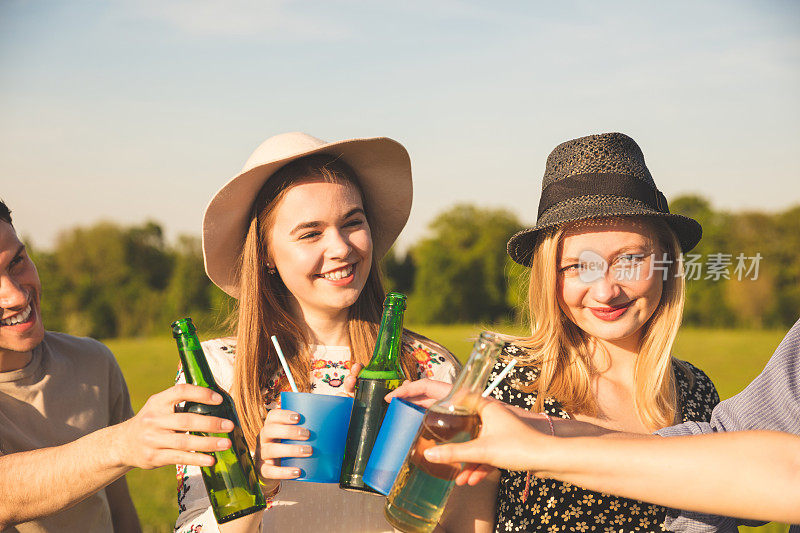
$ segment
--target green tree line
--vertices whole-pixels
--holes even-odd
[[[149,221],[139,226],[125,227],[106,221],[86,228],[79,227],[61,233],[51,251],[33,249],[32,254],[43,284],[42,311],[47,329],[101,338],[165,334],[171,321],[184,316],[192,316],[203,331],[220,329],[232,306],[232,299],[210,282],[204,271],[200,238],[193,236],[181,236],[173,246],[165,242],[162,228],[155,222]]]
[[[180,316],[192,316],[204,331],[219,330],[233,307],[232,300],[208,280],[204,271],[199,237],[182,235],[175,243],[166,243],[160,224],[152,221],[128,227],[108,222],[62,231],[51,250],[31,249],[45,287],[42,306],[47,328],[102,338],[163,334],[171,321]],[[696,218],[705,230],[701,244],[686,257],[693,265],[687,268],[687,295],[684,324],[700,326],[729,327],[788,327],[800,316],[800,206],[776,213],[750,212],[728,212],[714,209],[708,200],[695,196],[682,196],[671,201],[671,211]],[[387,288],[409,294],[408,321],[419,323],[489,323],[514,320],[525,305],[528,270],[513,263],[505,254],[505,243],[511,235],[525,226],[509,210],[457,205],[439,214],[431,223],[425,236],[403,253],[391,250],[381,265]]]

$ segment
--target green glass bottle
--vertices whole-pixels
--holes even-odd
[[[260,487],[253,460],[244,437],[236,412],[233,400],[230,395],[217,385],[207,362],[191,318],[184,318],[171,323],[173,336],[176,340],[184,373],[187,383],[212,389],[223,397],[223,401],[218,405],[207,405],[188,401],[183,409],[187,412],[214,416],[231,420],[234,424],[233,430],[227,433],[194,433],[201,436],[210,436],[230,439],[232,445],[229,449],[212,453],[216,460],[215,465],[200,468],[216,520],[221,524],[266,508],[265,500]]]
[[[403,316],[406,306],[406,296],[398,293],[389,293],[386,297],[378,337],[372,358],[366,367],[359,373],[355,389],[354,402],[347,437],[340,479],[340,488],[379,494],[363,482],[363,474],[388,405],[384,400],[384,396],[398,387],[404,378],[400,365],[400,358],[403,328]]]
[[[434,530],[443,512],[460,468],[445,464],[429,463],[424,456],[424,450],[439,444],[466,442],[477,437],[482,425],[477,410],[481,395],[493,367],[505,343],[501,338],[491,332],[482,332],[475,344],[468,360],[446,397],[432,405],[425,414],[420,428],[387,498],[384,513],[389,523],[397,529],[407,533],[429,533]]]

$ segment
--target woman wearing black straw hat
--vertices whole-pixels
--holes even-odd
[[[574,139],[558,145],[548,157],[536,225],[513,236],[506,247],[513,260],[530,268],[529,301],[531,336],[511,339],[495,369],[495,377],[512,358],[518,363],[491,394],[497,399],[520,408],[544,413],[549,417],[570,418],[615,430],[644,434],[681,421],[707,421],[719,399],[713,384],[701,370],[672,356],[671,349],[681,321],[684,299],[681,253],[694,248],[701,236],[701,225],[689,218],[669,213],[666,200],[653,181],[639,146],[630,138],[617,132]],[[523,471],[500,470],[494,531],[662,531],[666,508],[596,492],[551,479],[536,478]],[[404,384],[394,395],[420,398],[445,388],[429,383]]]

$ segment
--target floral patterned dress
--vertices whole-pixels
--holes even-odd
[[[584,489],[561,481],[531,477],[527,499],[523,503],[523,494],[526,483],[526,472],[501,470],[501,477],[498,489],[495,532],[601,532],[605,533],[666,531],[663,524],[667,511],[664,507]],[[713,407],[720,401],[712,381],[700,370],[685,362],[694,377],[690,381],[683,372],[676,369],[675,374],[678,392],[681,421],[709,421]],[[539,374],[536,366],[522,366],[518,364],[492,393],[495,399],[530,410],[536,401],[536,393],[523,392],[514,387],[514,383],[531,383]],[[555,398],[547,398],[544,402],[545,412],[553,417],[572,418]],[[525,349],[509,343],[502,353],[510,359],[519,355]],[[490,379],[494,379],[507,363],[501,360],[496,365]]]
[[[394,531],[383,516],[385,497],[378,495],[340,490],[337,484],[325,484],[283,480],[281,491],[269,504],[263,515],[261,531],[390,532]],[[176,533],[217,533],[219,529],[212,512],[199,467],[178,465],[177,469],[179,514],[174,529]],[[345,346],[311,346],[312,354],[311,387],[314,394],[338,394],[351,367],[350,349]],[[426,339],[424,343],[407,336],[405,350],[410,350],[417,362],[418,378],[431,378],[452,383],[460,368],[458,361],[445,349]],[[235,338],[224,338],[202,342],[209,365],[219,386],[229,391],[233,383],[234,372]],[[273,377],[269,386],[276,387],[284,374],[281,368]],[[180,368],[175,382],[186,382]],[[280,407],[278,400],[267,405],[268,409]]]

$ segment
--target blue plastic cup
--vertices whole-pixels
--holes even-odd
[[[401,398],[393,398],[390,403],[375,442],[363,476],[364,482],[382,494],[388,495],[411,447],[427,410]]]
[[[301,416],[298,425],[309,430],[310,435],[308,441],[283,439],[283,443],[291,444],[310,445],[313,450],[311,457],[289,457],[281,459],[281,466],[293,467],[301,469],[301,476],[295,480],[323,483],[338,483],[341,469],[350,417],[354,398],[321,394],[286,392],[281,392],[281,408],[297,412]]]

